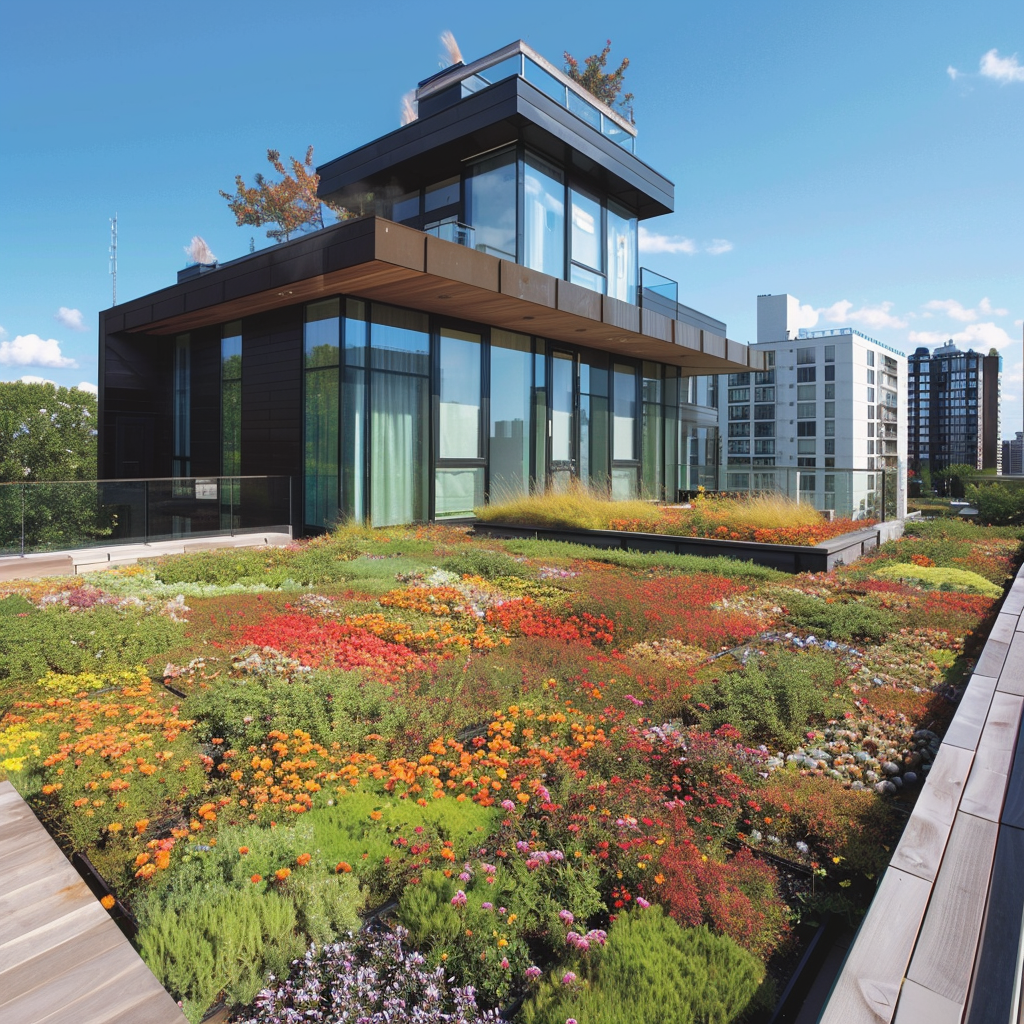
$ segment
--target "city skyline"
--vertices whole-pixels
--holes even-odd
[[[799,3],[769,14],[748,3],[708,11],[647,4],[625,25],[610,4],[595,4],[586,31],[568,14],[527,1],[510,14],[487,14],[460,2],[407,12],[385,41],[372,38],[345,9],[326,12],[319,31],[296,41],[302,56],[267,60],[264,39],[270,5],[226,6],[192,23],[119,4],[105,4],[97,13],[58,3],[55,27],[48,28],[45,76],[28,46],[15,49],[5,66],[4,153],[0,181],[7,196],[48,195],[51,201],[10,205],[0,293],[0,378],[95,384],[97,312],[110,305],[108,217],[119,214],[119,299],[127,299],[172,284],[191,236],[201,234],[223,261],[271,244],[260,229],[238,228],[218,192],[264,168],[267,147],[300,157],[310,143],[323,163],[398,125],[401,95],[438,68],[441,31],[451,28],[468,60],[520,36],[556,64],[565,48],[581,59],[612,38],[611,62],[631,58],[625,84],[635,95],[639,157],[676,181],[677,212],[644,224],[640,263],[679,281],[680,301],[721,315],[736,341],[755,341],[756,295],[786,291],[801,299],[801,326],[816,330],[850,326],[906,353],[946,343],[1003,355],[1003,435],[1010,438],[1021,423],[1022,325],[1019,186],[1024,70],[1018,55],[1024,18],[1014,4],[990,3],[968,12],[952,4],[913,4],[896,12],[879,4],[839,14]],[[13,38],[43,39],[43,12],[24,8],[6,19]]]

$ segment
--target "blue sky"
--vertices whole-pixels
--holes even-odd
[[[119,214],[118,296],[122,301],[173,283],[191,236],[200,233],[222,261],[270,243],[259,229],[237,228],[218,191],[265,168],[267,147],[325,161],[398,126],[401,95],[439,67],[441,31],[451,29],[469,60],[520,36],[556,63],[566,48],[581,59],[612,38],[612,57],[630,57],[627,87],[634,92],[640,157],[676,182],[676,213],[648,223],[641,263],[680,281],[680,300],[726,321],[735,340],[755,340],[756,294],[789,291],[806,306],[807,327],[851,326],[905,351],[955,338],[964,347],[999,348],[1004,358],[1003,435],[1023,426],[1021,321],[1024,316],[1024,5],[1017,0],[978,3],[871,0],[858,4],[721,2],[568,4],[523,0],[506,6],[461,2],[328,3],[303,9],[255,0],[199,5],[94,2],[8,5],[2,23],[8,46],[0,70],[0,193],[5,197],[0,269],[0,380],[35,375],[65,384],[96,383],[97,312],[110,305],[109,216]]]

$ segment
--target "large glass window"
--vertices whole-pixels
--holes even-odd
[[[491,332],[490,361],[490,376],[492,381],[500,381],[500,386],[491,388],[489,456],[490,482],[489,497],[492,501],[527,495],[530,490],[530,433],[533,380],[533,361],[530,337],[493,328]]]
[[[599,202],[575,190],[570,190],[571,214],[571,255],[573,266],[571,276],[572,281],[597,291],[605,291],[603,228],[602,208]]]
[[[528,267],[559,278],[565,274],[565,188],[561,171],[531,154],[526,155],[524,177],[524,250],[522,262]]]
[[[663,493],[662,471],[664,456],[664,423],[662,365],[657,363],[644,362],[642,368],[642,457],[642,480],[644,492],[648,497],[660,498]]]
[[[625,208],[610,200],[607,207],[607,294],[620,300],[635,304],[637,281],[637,218],[629,213]]]
[[[470,167],[466,182],[466,219],[475,231],[475,249],[512,261],[516,260],[516,156],[514,148],[485,158]]]
[[[368,330],[365,302],[355,299],[346,299],[344,330],[345,363],[342,410],[342,508],[346,516],[357,522],[364,522],[366,507],[367,464],[366,377]]]
[[[304,471],[305,507],[305,522],[308,527],[328,528],[337,517],[339,506],[339,363],[340,302],[337,298],[307,305],[304,333],[305,387]]]
[[[428,439],[429,381],[429,326],[426,314],[373,303],[371,311],[370,345],[371,365],[370,395],[371,521],[374,527],[424,521],[429,514],[429,472],[430,464]]]
[[[589,352],[582,355],[580,363],[580,454],[579,477],[583,484],[606,490],[609,482],[609,445],[610,435],[608,385],[608,357],[600,353]]]
[[[190,368],[190,334],[183,334],[176,337],[174,351],[173,392],[173,436],[172,477],[191,477],[190,446],[190,399],[191,391]]]
[[[615,363],[613,374],[613,455],[614,461],[635,461],[637,457],[636,423],[637,419],[636,372],[632,366]]]
[[[481,374],[482,348],[480,335],[443,327],[439,333],[439,401],[437,449],[438,462],[435,468],[435,518],[441,518],[471,515],[474,507],[483,502],[484,476],[482,441],[482,379]],[[479,465],[466,465],[466,460],[476,461]]]
[[[238,477],[241,471],[242,330],[240,321],[234,321],[222,327],[221,354],[221,475]],[[221,528],[233,528],[239,525],[239,517],[233,511],[240,503],[240,493],[239,480],[222,482],[220,498],[222,507],[221,514]]]

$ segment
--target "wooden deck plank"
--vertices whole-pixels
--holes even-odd
[[[70,965],[75,969],[87,969],[102,975],[106,968],[108,954],[115,955],[124,944],[123,937],[116,928],[112,930],[106,927],[110,920],[96,922],[94,918],[87,927],[68,933],[30,959],[7,971],[0,973],[0,1019],[4,1018],[6,1005],[52,984],[65,973]],[[98,957],[104,961],[102,965],[93,963]]]
[[[928,783],[923,789],[891,861],[893,866],[930,881],[934,880],[940,864],[974,756],[973,751],[942,743],[928,777]]]
[[[184,1017],[27,806],[7,782],[0,785],[0,947],[0,1022],[13,1024],[184,1024]]]
[[[108,919],[107,912],[92,898],[89,902],[68,913],[64,913],[43,923],[27,922],[24,914],[19,920],[22,929],[0,945],[0,977],[6,972],[39,956],[47,950],[61,945],[70,936],[100,925]]]
[[[1013,694],[1003,693],[996,690],[960,805],[962,811],[997,822],[1001,812],[1008,778],[1015,748],[1024,698]]]
[[[75,911],[82,906],[96,903],[95,897],[80,879],[59,889],[54,889],[55,881],[48,877],[41,877],[18,891],[16,901],[9,897],[0,900],[0,943],[6,943],[22,931],[30,930],[34,927],[41,926]]]
[[[1002,611],[996,616],[996,620],[989,634],[988,639],[1006,643],[1010,643],[1019,625],[1020,616]]]
[[[1015,973],[1024,912],[1024,887],[1020,886],[1024,873],[1024,830],[1005,826],[1000,827],[986,909],[965,1020],[967,1024],[987,1024],[991,1021],[1010,1021]]]
[[[886,871],[818,1024],[878,1024],[892,1020],[903,979],[925,911],[932,885],[915,875],[890,867]]]
[[[966,1005],[984,911],[998,830],[996,823],[960,811],[956,817],[906,977],[962,1007]]]
[[[962,1007],[907,978],[904,982],[893,1024],[921,1024],[926,1021],[930,1024],[961,1024]]]
[[[975,674],[971,678],[958,706],[954,717],[942,741],[942,747],[951,745],[973,750],[977,747],[996,686],[997,678]]]
[[[38,1019],[38,1024],[110,1024],[116,1020],[127,1024],[185,1024],[181,1010],[139,960],[140,970],[130,969],[102,981],[99,985],[75,1000]]]
[[[1024,695],[1024,633],[1014,633],[1014,639],[1010,642],[1005,661],[1002,668],[997,685],[997,690],[1020,695]]]

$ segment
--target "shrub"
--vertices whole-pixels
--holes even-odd
[[[711,707],[702,720],[712,730],[728,723],[740,730],[748,744],[764,743],[775,749],[782,747],[789,749],[799,744],[804,732],[842,714],[850,704],[848,693],[837,689],[836,684],[845,674],[832,655],[817,651],[770,650],[761,656],[750,659],[743,670],[725,673],[709,691],[701,691],[701,699]]]
[[[173,996],[183,1001],[183,1008],[191,1024],[197,1024],[221,992],[231,1004],[249,1004],[263,985],[266,970],[278,975],[285,973],[289,962],[301,953],[305,945],[295,932],[296,916],[294,905],[274,892],[258,893],[252,885],[248,890],[221,892],[212,897],[207,894],[159,914],[140,929],[137,942],[142,956],[157,978]]]
[[[912,580],[930,588],[963,591],[992,598],[1002,597],[1003,588],[991,582],[977,573],[965,569],[902,563],[897,562],[885,565],[875,570],[874,576],[900,580]]]
[[[785,595],[784,601],[788,613],[786,617],[793,626],[819,637],[840,641],[869,640],[882,643],[890,633],[898,629],[899,621],[896,615],[865,602],[856,600],[826,599],[804,595],[794,591]]]
[[[184,637],[184,625],[164,616],[150,614],[140,609],[97,606],[86,611],[57,607],[22,617],[16,615],[5,618],[0,634],[0,680],[23,680],[41,677],[49,670],[70,674],[101,669],[105,671],[136,666],[181,644]]]
[[[574,980],[561,971],[543,983],[535,998],[522,1009],[525,1024],[564,1024],[569,1017],[596,1024],[724,1024],[739,1019],[750,1006],[764,978],[764,968],[757,959],[724,936],[715,935],[705,927],[683,929],[656,907],[621,914],[611,929],[603,953],[592,958],[593,965],[583,980]]]
[[[967,489],[967,497],[978,510],[978,517],[983,523],[999,526],[1024,525],[1024,487],[1015,487],[999,484],[977,485],[969,485]]]
[[[503,552],[473,547],[459,552],[443,560],[440,566],[445,570],[465,576],[478,576],[487,579],[494,579],[502,577],[527,577],[532,575],[524,566]]]

